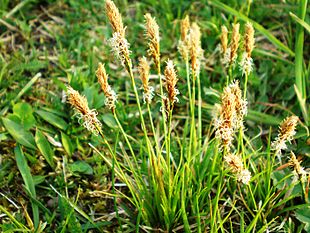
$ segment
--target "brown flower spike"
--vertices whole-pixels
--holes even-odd
[[[227,27],[223,25],[221,28],[221,38],[220,36],[221,44],[221,50],[222,54],[225,54],[227,50],[228,40],[228,32]]]
[[[110,0],[106,0],[105,4],[106,12],[113,30],[113,36],[110,40],[110,43],[112,47],[112,50],[115,54],[120,60],[123,66],[126,67],[131,66],[130,55],[131,51],[129,49],[129,44],[126,38],[125,37],[125,29],[123,25],[122,18],[117,7],[115,6],[114,2]]]
[[[254,48],[255,39],[254,36],[254,29],[251,23],[248,22],[245,26],[244,44],[244,48],[245,52],[243,53],[242,58],[239,65],[240,65],[240,68],[243,73],[244,74],[248,75],[252,72],[253,68],[253,61],[251,57],[252,52]]]
[[[249,170],[244,168],[244,167],[241,156],[239,155],[228,153],[224,158],[225,161],[228,165],[232,172],[236,174],[237,180],[245,184],[248,184],[251,178],[251,174]]]
[[[74,108],[78,114],[79,122],[81,121],[79,120],[83,120],[82,124],[86,129],[90,131],[96,135],[98,135],[102,125],[98,119],[97,118],[97,111],[94,109],[91,110],[89,109],[87,100],[85,96],[81,96],[78,91],[74,90],[72,87],[68,86],[67,91],[68,101]]]
[[[245,30],[244,45],[247,56],[248,57],[250,58],[253,50],[255,41],[254,34],[254,29],[251,23],[247,22],[245,26]]]
[[[217,105],[216,113],[214,118],[214,123],[216,130],[216,137],[220,139],[221,143],[221,149],[225,149],[225,151],[229,152],[231,148],[234,137],[234,132],[236,132],[239,128],[243,127],[243,118],[247,112],[247,104],[246,100],[242,99],[242,93],[240,89],[238,80],[233,82],[233,83],[226,87],[224,89],[223,93],[221,97],[221,105]]]
[[[138,69],[139,70],[140,78],[142,82],[143,90],[144,90],[143,97],[144,102],[150,104],[152,99],[154,95],[154,88],[150,86],[149,85],[149,75],[150,67],[145,57],[143,57],[138,60],[140,61]]]
[[[181,33],[181,38],[179,42],[178,49],[182,57],[185,61],[188,61],[189,57],[189,39],[190,24],[189,17],[187,16],[182,20],[181,21],[181,29],[180,27]]]
[[[115,32],[119,33],[120,36],[125,37],[125,28],[124,28],[121,15],[118,9],[114,3],[114,2],[110,0],[106,0],[105,2],[105,6],[106,12],[113,30]]]
[[[303,161],[299,161],[296,157],[295,155],[291,150],[291,156],[289,162],[289,164],[292,168],[293,166],[294,172],[295,177],[300,178],[302,182],[305,182],[307,178],[308,173],[307,172],[301,165],[301,162]]]
[[[190,29],[190,39],[189,43],[191,60],[192,70],[194,72],[195,76],[199,74],[200,70],[200,66],[201,60],[203,53],[203,51],[201,47],[201,36],[200,27],[195,23],[193,23]]]
[[[299,119],[297,116],[290,116],[283,120],[284,121],[280,124],[279,131],[278,135],[275,140],[271,145],[271,146],[276,152],[276,154],[281,153],[281,150],[283,150],[287,149],[286,143],[287,141],[290,142],[296,133],[295,129],[298,123]]]
[[[96,74],[98,81],[103,91],[106,98],[105,101],[105,105],[114,112],[116,105],[115,107],[115,102],[117,102],[117,96],[115,92],[111,88],[111,87],[108,83],[108,76],[106,73],[106,71],[104,65],[101,63],[99,63],[98,70],[97,68]]]
[[[149,55],[152,57],[155,64],[157,66],[159,65],[160,57],[160,46],[159,27],[156,22],[155,18],[154,18],[148,13],[144,16],[146,20],[146,35],[149,41]]]
[[[178,100],[177,95],[180,93],[176,87],[177,80],[178,81],[176,72],[172,60],[168,60],[167,63],[166,67],[164,72],[166,80],[166,88],[168,93],[168,97],[171,107],[173,107],[174,103],[179,101]]]
[[[230,47],[230,64],[234,64],[237,58],[237,52],[239,45],[240,36],[239,32],[240,24],[238,23],[236,24],[234,24],[233,27],[232,37]]]

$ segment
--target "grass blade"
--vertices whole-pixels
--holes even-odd
[[[43,133],[38,129],[36,131],[35,139],[37,146],[47,162],[53,169],[55,166],[53,159],[54,157],[54,152],[51,147],[48,141],[45,137]]]
[[[305,120],[306,124],[308,124],[308,116],[306,107],[304,103],[306,102],[306,82],[305,78],[303,74],[303,56],[304,34],[304,30],[302,26],[301,25],[297,25],[297,29],[295,47],[295,80],[296,88],[295,88],[300,107],[301,107],[302,113]],[[307,0],[301,0],[299,6],[299,11],[298,13],[301,20],[304,20],[305,18],[307,6]]]
[[[27,161],[22,150],[20,145],[17,145],[14,149],[15,156],[18,168],[21,174],[25,184],[25,188],[27,189],[29,194],[35,199],[36,197],[35,184],[34,186],[33,178],[30,172],[30,169],[27,163]],[[39,211],[38,206],[35,202],[31,201],[33,214],[33,219],[35,228],[39,227]]]
[[[293,56],[295,55],[293,51],[285,45],[279,40],[274,36],[266,29],[261,25],[255,21],[249,18],[243,14],[232,8],[223,3],[220,2],[216,0],[211,0],[213,1],[208,1],[208,3],[220,9],[225,11],[246,22],[251,22],[253,25],[253,27],[263,34],[265,37],[269,39],[271,43],[272,43],[277,47],[283,51],[284,51],[290,55]]]
[[[310,25],[308,23],[301,19],[291,12],[289,13],[292,18],[292,19],[305,28],[308,32],[309,34],[310,32]]]

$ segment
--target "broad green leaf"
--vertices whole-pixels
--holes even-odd
[[[66,130],[67,128],[67,123],[61,118],[52,113],[45,111],[41,110],[37,110],[36,113],[40,116],[46,121],[52,125],[63,130]]]
[[[38,129],[36,130],[35,141],[41,153],[44,157],[48,164],[53,168],[55,167],[55,165],[53,159],[55,155],[54,156],[54,152],[51,147],[48,141],[45,137],[43,133]]]
[[[36,122],[34,117],[33,115],[33,111],[31,105],[27,103],[20,102],[20,103],[15,104],[13,107],[13,111],[14,115],[16,115],[21,119],[21,123],[24,127],[27,131],[28,130],[34,126]]]
[[[12,137],[19,143],[23,145],[32,149],[36,149],[35,142],[33,135],[28,131],[25,130],[22,125],[15,122],[10,119],[6,118],[2,118],[3,123],[5,127]]]
[[[73,146],[70,139],[65,133],[61,132],[61,136],[62,144],[66,152],[71,156],[72,156],[73,152],[74,148],[73,150]]]
[[[84,174],[91,175],[93,174],[93,170],[91,166],[87,163],[83,161],[77,161],[72,164],[69,164],[68,166],[72,173],[79,173]]]
[[[109,127],[113,129],[117,129],[118,127],[117,123],[114,118],[112,114],[104,114],[102,118],[103,122]]]
[[[30,169],[27,163],[27,161],[19,144],[14,149],[14,150],[17,166],[22,176],[26,188],[33,199],[36,199],[36,192],[34,182],[33,183],[33,178],[31,174]],[[39,210],[37,205],[35,202],[31,201],[32,205],[33,217],[34,224],[37,228],[39,224]]]
[[[305,224],[304,229],[305,231],[309,233],[310,231],[310,208],[308,207],[304,207],[304,208],[297,210],[295,213],[298,220]]]

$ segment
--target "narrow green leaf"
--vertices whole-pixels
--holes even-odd
[[[54,152],[51,147],[48,141],[45,137],[43,133],[38,129],[36,130],[35,141],[41,153],[44,157],[48,164],[53,168],[55,167],[54,161],[53,161],[55,154],[54,156]]]
[[[306,106],[302,103],[306,101],[307,96],[306,91],[306,77],[304,77],[303,72],[303,64],[304,36],[304,30],[302,26],[301,25],[297,25],[296,39],[295,44],[295,81],[297,98],[305,120],[307,125],[308,123],[308,118]],[[298,15],[302,21],[303,20],[304,20],[306,15],[307,1],[308,0],[301,0],[299,2],[299,6]]]
[[[271,43],[272,43],[277,47],[283,51],[287,52],[289,55],[293,56],[295,55],[293,51],[285,45],[279,40],[274,36],[266,29],[255,21],[249,18],[243,14],[236,10],[217,0],[211,0],[213,1],[208,1],[208,3],[229,13],[246,22],[251,22],[253,25],[253,27],[263,34],[265,37],[269,39]]]
[[[249,110],[247,117],[246,115],[246,120],[251,120],[257,122],[273,125],[279,125],[279,124],[281,121],[282,120],[274,116],[259,112],[253,110]]]
[[[71,156],[72,156],[73,152],[74,148],[73,150],[73,144],[72,146],[71,140],[65,133],[61,132],[61,136],[62,144],[66,152]]]
[[[309,34],[310,32],[310,25],[308,23],[301,19],[291,12],[289,13],[293,20],[295,21],[305,28],[308,32]]]
[[[33,135],[28,131],[25,130],[22,125],[19,124],[15,122],[10,119],[6,118],[2,118],[3,123],[5,127],[7,130],[16,141],[21,144],[32,149],[36,149],[35,142]]]
[[[26,188],[33,199],[36,199],[36,194],[35,187],[29,166],[28,167],[27,161],[21,148],[18,144],[14,149],[14,150],[17,166],[22,176]],[[39,210],[37,205],[32,201],[31,200],[32,206],[33,216],[34,226],[37,228],[39,225]]]
[[[63,119],[50,112],[45,111],[41,110],[37,110],[36,113],[40,116],[46,121],[52,125],[63,130],[66,130],[68,125],[67,124]]]

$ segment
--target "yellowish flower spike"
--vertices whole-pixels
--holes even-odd
[[[94,109],[89,109],[88,103],[86,97],[79,94],[80,93],[72,88],[73,87],[68,86],[67,91],[68,101],[71,106],[75,109],[79,119],[79,121],[86,129],[90,131],[96,135],[98,135],[102,125],[100,121],[97,118],[98,112]],[[83,123],[80,122],[82,120]]]
[[[98,70],[97,68],[96,74],[98,81],[103,91],[106,98],[105,101],[105,105],[110,109],[113,111],[115,110],[115,104],[117,101],[117,96],[115,92],[108,83],[108,78],[104,65],[101,63],[99,63]]]

